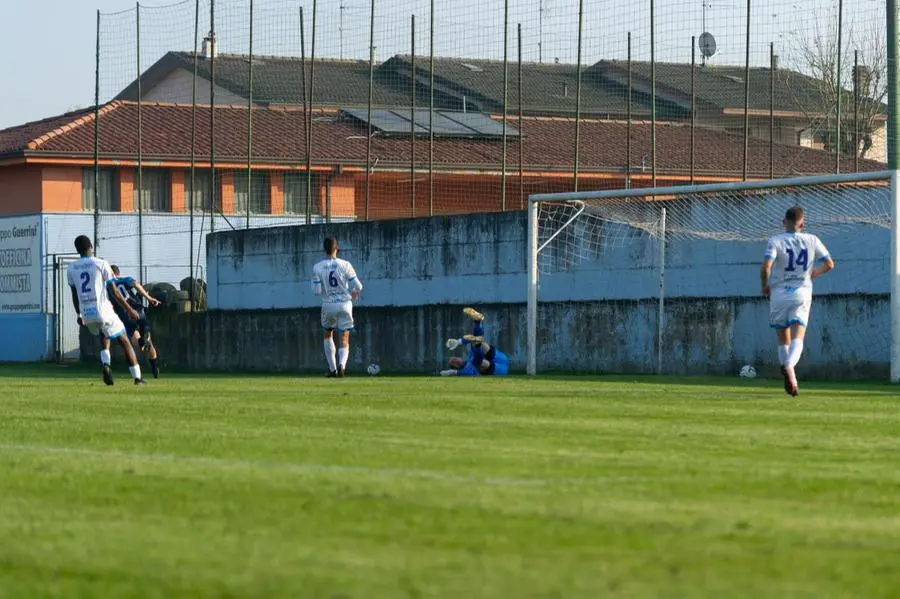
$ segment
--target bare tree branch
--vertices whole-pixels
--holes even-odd
[[[813,31],[802,29],[795,33],[793,43],[794,62],[797,70],[811,78],[817,102],[809,103],[808,89],[791,88],[798,106],[810,121],[812,130],[823,134],[826,149],[833,152],[839,144],[842,153],[864,157],[873,145],[873,134],[884,126],[887,92],[887,57],[884,31],[874,23],[862,33],[853,27],[845,27],[840,77],[837,70],[838,54],[838,20],[836,11],[832,10],[826,15],[816,19]],[[858,75],[861,81],[858,90],[859,129],[860,137],[858,146],[854,147],[856,124],[854,120],[854,78]],[[837,108],[839,93],[841,98],[841,140],[836,139]],[[860,74],[854,73],[853,66],[854,50],[859,52]]]

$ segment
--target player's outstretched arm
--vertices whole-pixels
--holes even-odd
[[[133,283],[134,288],[138,293],[138,294],[147,299],[149,303],[153,306],[159,306],[161,302],[155,298],[149,295],[149,294],[145,289],[140,282],[135,280]]]

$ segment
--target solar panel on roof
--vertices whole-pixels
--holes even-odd
[[[503,123],[496,120],[483,113],[436,110],[433,116],[432,123],[434,135],[444,137],[495,138],[503,137]],[[429,133],[429,109],[417,109],[413,115],[409,109],[375,109],[371,115],[371,125],[380,132],[390,135],[409,135],[411,126],[411,119],[415,120],[415,131],[416,135]],[[345,108],[343,112],[364,123],[370,122],[367,109]],[[507,137],[519,137],[522,133],[515,128],[507,125]]]

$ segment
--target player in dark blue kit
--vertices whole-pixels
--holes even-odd
[[[507,375],[509,370],[509,359],[507,355],[484,341],[484,316],[472,308],[465,308],[464,313],[473,320],[473,332],[460,339],[447,339],[446,347],[451,351],[463,345],[468,347],[469,353],[467,360],[457,357],[452,357],[449,362],[450,369],[441,371],[441,376],[480,376],[484,375],[503,376]]]
[[[146,298],[151,305],[158,306],[160,302],[148,294],[140,282],[131,277],[121,277],[118,266],[112,264],[111,268],[115,277],[109,281],[108,285],[114,285],[138,315],[137,319],[129,318],[119,306],[113,305],[125,326],[128,338],[142,350],[147,353],[153,377],[157,379],[159,375],[158,362],[158,354],[150,333],[151,328],[147,318],[142,298]]]

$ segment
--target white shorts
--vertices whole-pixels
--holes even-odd
[[[772,289],[770,296],[770,308],[769,323],[772,328],[785,329],[794,324],[798,324],[806,327],[808,324],[812,298],[811,290],[804,288],[788,291],[790,290],[782,289]]]
[[[103,315],[101,318],[91,318],[87,316],[83,316],[84,325],[91,334],[96,336],[101,333],[107,338],[114,339],[126,333],[125,327],[121,320],[115,313]]]
[[[354,326],[351,300],[345,302],[323,303],[321,311],[321,319],[322,327],[327,330],[337,329],[340,332],[352,330]]]

